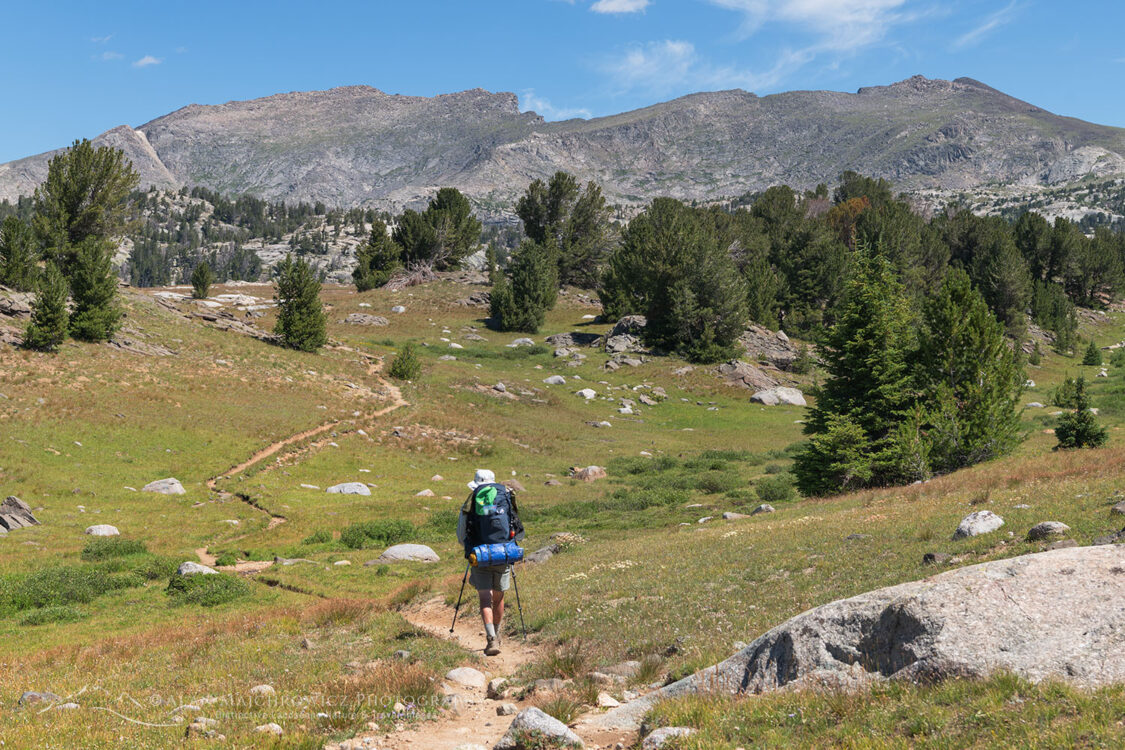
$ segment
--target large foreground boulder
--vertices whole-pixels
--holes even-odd
[[[736,694],[811,687],[856,688],[887,678],[929,682],[951,677],[983,677],[1003,669],[1033,681],[1054,678],[1091,688],[1125,681],[1125,549],[1119,546],[1067,548],[960,568],[919,581],[892,586],[811,609],[769,631],[729,659],[590,721],[591,728],[636,728],[645,712],[660,699],[706,690],[717,690]]]
[[[806,406],[807,404],[802,393],[798,389],[780,386],[755,392],[751,397],[751,401],[769,406],[784,405]]]

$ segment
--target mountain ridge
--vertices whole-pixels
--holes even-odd
[[[421,202],[443,185],[466,191],[482,213],[506,213],[529,181],[563,169],[600,182],[611,201],[632,205],[662,194],[688,200],[714,200],[785,183],[801,189],[832,181],[846,168],[889,179],[903,189],[963,190],[992,184],[1049,185],[1095,176],[1125,174],[1125,130],[1058,115],[967,77],[949,81],[915,76],[902,81],[848,92],[792,91],[761,96],[738,89],[695,93],[642,108],[597,118],[548,122],[533,111],[521,112],[516,94],[475,89],[427,97],[390,94],[367,84],[289,93],[212,105],[190,104],[134,128],[122,125],[95,138],[96,143],[122,148],[141,174],[141,185],[165,188],[200,185],[230,194],[248,193],[272,200],[323,202],[342,206],[371,205],[395,210]],[[52,151],[0,165],[0,200],[30,194],[44,176]]]

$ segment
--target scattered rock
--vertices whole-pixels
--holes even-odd
[[[469,706],[469,701],[465,696],[454,693],[442,697],[442,704],[444,708],[455,716],[459,716],[465,712]]]
[[[167,478],[151,482],[143,487],[141,491],[170,495],[180,495],[187,494],[180,481],[174,478]]]
[[[587,400],[591,400],[595,398],[597,394],[594,390],[589,388],[585,388],[580,390],[575,394]]]
[[[517,493],[525,493],[526,491],[525,487],[516,479],[504,479],[501,483],[511,491]]]
[[[1070,531],[1070,527],[1060,522],[1052,521],[1047,521],[1038,524],[1030,529],[1027,536],[1028,541],[1037,541],[1046,539],[1055,536],[1061,536]]]
[[[12,530],[39,525],[39,521],[34,516],[30,507],[16,496],[8,496],[0,505],[0,530]]]
[[[572,467],[569,474],[573,478],[586,482],[592,482],[599,479],[605,478],[607,475],[605,469],[596,465],[592,465],[584,468]]]
[[[366,484],[359,482],[347,482],[328,487],[326,493],[337,494],[356,495],[367,496],[371,495],[370,489]]]
[[[672,739],[687,737],[696,733],[695,729],[682,727],[663,727],[653,731],[645,737],[641,745],[641,750],[661,750],[666,747]]]
[[[415,497],[434,497],[435,493],[429,489],[424,489],[416,493]]]
[[[415,561],[431,563],[441,560],[437,554],[427,545],[406,543],[394,545],[385,550],[378,558],[365,565],[390,563],[404,561]]]
[[[948,678],[982,678],[998,671],[1008,671],[1033,682],[1057,678],[1087,689],[1125,682],[1125,610],[1105,604],[1120,599],[1125,576],[1121,550],[1114,547],[1075,547],[957,568],[922,580],[884,588],[814,608],[770,630],[731,658],[587,722],[588,729],[634,728],[657,701],[702,691],[743,695],[778,690],[862,688],[874,681],[890,678],[926,683]]]
[[[739,338],[738,342],[745,351],[748,359],[756,361],[764,361],[781,370],[789,370],[800,355],[800,351],[782,331],[775,332],[755,324],[751,324]]]
[[[718,372],[728,384],[760,391],[778,386],[778,381],[755,366],[746,362],[735,359],[719,366]]]
[[[501,699],[508,692],[504,689],[508,683],[507,678],[499,677],[488,681],[486,693],[488,698],[495,700]]]
[[[389,321],[385,317],[359,313],[353,313],[346,316],[342,322],[347,324],[369,326],[383,327],[389,325]]]
[[[114,526],[106,524],[99,524],[87,527],[84,533],[87,535],[103,537],[119,536],[119,530]]]
[[[1125,541],[1125,527],[1121,531],[1098,537],[1093,540],[1092,545],[1099,546],[1114,544]]]
[[[508,343],[508,348],[515,348],[525,346],[531,347],[536,345],[533,339],[525,337],[521,337],[516,339],[509,344]]]
[[[218,571],[194,561],[185,561],[178,566],[176,573],[181,576],[202,575],[217,575]]]
[[[602,671],[612,675],[617,675],[626,678],[632,678],[638,673],[642,665],[640,661],[630,660],[604,668]]]
[[[557,678],[546,678],[534,681],[532,685],[535,692],[540,693],[556,693],[565,689],[569,685],[568,681]]]
[[[560,375],[553,375],[543,380],[544,383],[550,385],[565,385],[566,381],[565,377]]]
[[[594,683],[598,685],[620,685],[625,683],[626,678],[620,675],[610,674],[603,672],[599,672],[595,671],[588,674],[588,678]]]
[[[1125,500],[1114,505],[1110,510],[1111,514],[1125,515]]]
[[[722,512],[722,518],[725,520],[736,520],[749,517],[749,515],[735,512],[728,512]]]
[[[678,376],[684,376],[692,372],[693,372],[694,368],[689,365],[677,369],[673,371],[673,375]]]
[[[400,305],[396,305],[391,307],[391,312],[395,314],[402,314],[406,312],[406,308]]]
[[[1076,540],[1070,539],[1064,539],[1053,542],[1046,547],[1047,551],[1077,547],[1079,546]]]
[[[953,535],[953,540],[963,539],[995,531],[1004,525],[1003,518],[988,510],[982,510],[970,514],[961,521]]]
[[[597,697],[596,701],[598,706],[602,708],[616,708],[621,704],[607,692],[600,692]]]
[[[284,734],[282,727],[275,723],[271,722],[263,725],[257,726],[255,730],[257,733],[269,734],[280,737]]]
[[[499,716],[508,716],[517,714],[519,710],[515,703],[506,702],[496,707],[496,714]]]
[[[412,652],[408,650],[403,650],[401,649],[394,652],[393,657],[394,658],[399,660],[406,661],[411,658]]]
[[[1029,402],[1026,406],[1026,408],[1045,408],[1045,405],[1039,402]]]
[[[503,737],[493,746],[493,750],[534,750],[541,747],[584,748],[582,740],[564,724],[537,708],[532,707],[523,710],[516,717]]]
[[[59,703],[62,699],[54,693],[46,691],[27,691],[22,694],[18,701],[18,705],[23,706],[32,705],[38,703]]]
[[[924,554],[922,561],[924,565],[942,565],[950,562],[952,557],[949,553],[935,552],[929,552]]]
[[[802,393],[798,389],[780,386],[756,392],[751,397],[751,401],[763,404],[768,406],[783,405],[805,406],[807,405]]]
[[[484,688],[488,685],[488,680],[482,672],[471,667],[462,667],[453,669],[446,673],[445,679],[457,685],[468,688]]]
[[[768,504],[760,504],[759,506],[755,507],[752,511],[750,515],[755,515],[763,513],[772,513],[776,511],[776,510],[772,505]]]
[[[560,552],[560,546],[556,544],[550,544],[535,551],[525,556],[524,561],[526,563],[536,564],[545,562]]]
[[[601,335],[585,332],[569,332],[548,336],[545,340],[547,344],[557,348],[562,348],[589,347],[597,344],[603,339]]]
[[[265,684],[261,684],[251,688],[249,691],[250,695],[258,697],[267,697],[276,695],[276,690],[271,685]]]

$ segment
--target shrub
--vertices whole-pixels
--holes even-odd
[[[218,566],[232,566],[237,564],[238,557],[234,552],[228,551],[218,554],[214,563]]]
[[[200,574],[188,576],[173,575],[166,590],[176,605],[197,605],[207,607],[220,605],[249,595],[250,587],[245,581],[234,576],[220,573],[216,574]]]
[[[1036,340],[1033,350],[1028,356],[1028,364],[1035,366],[1040,366],[1042,359],[1042,355],[1040,345]]]
[[[404,541],[414,536],[416,527],[408,521],[397,519],[362,522],[352,524],[341,531],[340,542],[352,549],[361,549],[374,542],[387,545]]]
[[[38,292],[34,300],[31,321],[25,333],[22,344],[25,348],[48,352],[56,351],[65,338],[69,327],[69,314],[67,308],[69,288],[65,279],[54,263],[49,263],[39,282]]]
[[[737,473],[726,471],[707,471],[696,478],[695,485],[698,490],[708,494],[715,494],[733,490],[743,483]]]
[[[416,380],[421,374],[421,362],[412,343],[408,343],[400,350],[391,363],[388,373],[393,379],[408,381]]]
[[[74,622],[86,618],[88,615],[75,607],[67,605],[60,605],[41,608],[32,610],[20,620],[20,624],[26,626],[35,626],[52,623],[65,623]]]
[[[332,532],[326,529],[321,529],[314,532],[303,540],[301,544],[310,545],[328,543],[333,540]]]
[[[86,561],[100,561],[112,558],[148,553],[146,546],[143,541],[126,539],[119,537],[95,537],[88,541],[81,554],[81,558]]]
[[[795,496],[793,475],[786,473],[765,476],[757,481],[755,488],[760,499],[764,502],[769,503],[784,502],[792,500]]]
[[[1109,363],[1115,367],[1121,367],[1125,366],[1125,348],[1119,348],[1114,350],[1110,357]]]
[[[19,611],[78,603],[87,603],[113,590],[141,585],[144,579],[134,575],[125,576],[107,575],[106,569],[95,566],[61,566],[42,569],[24,576],[9,576],[0,582],[0,610]]]

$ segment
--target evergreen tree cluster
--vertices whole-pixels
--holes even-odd
[[[923,300],[919,313],[914,311],[892,260],[881,248],[870,249],[860,240],[853,255],[839,310],[825,337],[822,353],[829,379],[817,390],[817,401],[805,426],[810,439],[796,459],[794,471],[803,494],[824,495],[865,487],[905,483],[961,468],[1007,453],[1019,442],[1018,401],[1025,378],[1019,354],[1010,347],[1001,324],[964,269],[954,267],[940,285]]]

